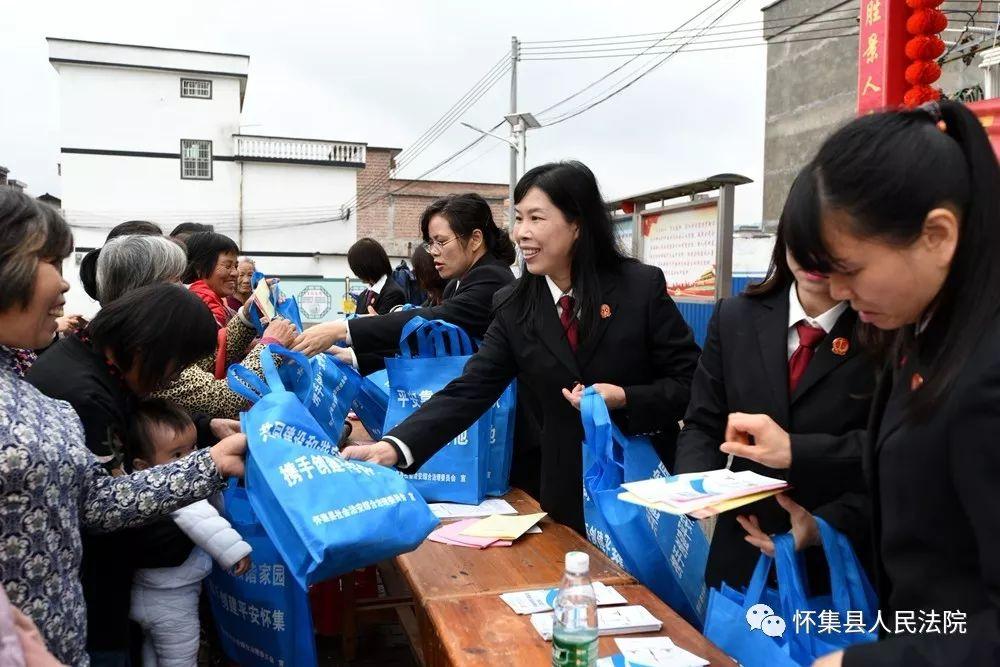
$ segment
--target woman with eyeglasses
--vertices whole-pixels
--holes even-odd
[[[517,282],[497,295],[495,313],[483,342],[459,376],[377,443],[346,447],[345,456],[416,471],[443,446],[471,426],[516,376],[520,398],[530,393],[539,427],[539,458],[534,475],[540,478],[539,503],[554,519],[583,534],[582,453],[583,427],[578,410],[585,385],[594,387],[604,398],[616,424],[629,434],[650,434],[662,462],[671,467],[678,423],[688,402],[699,350],[688,327],[668,294],[662,271],[624,256],[615,240],[611,220],[593,173],[583,164],[573,161],[542,165],[526,172],[515,189],[516,217],[515,237],[524,257],[524,273]],[[514,465],[524,464],[524,455],[515,449]]]
[[[301,333],[296,340],[295,349],[312,356],[328,350],[338,342],[346,341],[351,348],[334,350],[340,359],[354,364],[364,375],[384,367],[383,357],[395,355],[399,348],[399,338],[405,324],[415,316],[443,320],[461,327],[473,338],[482,338],[490,322],[494,293],[515,280],[510,268],[515,258],[514,246],[505,232],[496,226],[489,204],[479,194],[469,193],[446,197],[436,201],[423,212],[420,225],[425,247],[432,256],[437,273],[449,282],[444,291],[442,304],[432,307],[413,309],[377,316],[335,321],[314,326]]]

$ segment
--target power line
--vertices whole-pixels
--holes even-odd
[[[759,47],[771,44],[781,44],[834,39],[849,37],[856,37],[859,33],[855,31],[842,34],[807,38],[778,40],[771,42],[764,42],[726,46],[687,49],[679,50],[680,54],[711,51],[716,51],[752,47]],[[619,54],[615,55],[562,56],[545,58],[528,58],[522,59],[536,61],[549,60],[553,61],[564,60],[611,58],[627,57],[629,54]],[[668,53],[675,53],[662,51],[650,53],[649,55]]]
[[[459,118],[484,95],[498,81],[509,71],[510,66],[508,61],[507,67],[503,68],[481,87],[477,97],[471,98],[468,102],[448,116],[447,124],[442,125],[430,139],[430,141],[424,143],[416,153],[410,152],[411,158],[403,163],[397,161],[394,171],[397,173],[407,166],[434,141],[442,135]],[[361,204],[365,197],[380,190],[389,180],[391,177],[388,173],[381,176],[363,191],[357,194],[349,204],[356,202]]]
[[[698,29],[680,30],[676,29],[668,32],[657,32],[594,37],[557,40],[549,40],[527,41],[521,42],[522,45],[556,44],[561,43],[579,42],[637,37],[654,37],[658,35],[671,34],[678,32],[692,32]],[[723,24],[717,24],[715,28],[723,28],[753,25],[764,25],[775,24],[786,21],[792,21],[802,18],[814,17],[815,13],[784,17],[776,19],[751,21]],[[826,13],[850,13],[856,18],[858,14],[856,9],[850,9],[832,10]],[[775,25],[774,27],[783,27]]]
[[[394,190],[389,190],[374,200],[358,207],[359,211],[403,190],[444,166],[451,161],[457,158],[487,138],[487,135],[483,134],[465,146],[421,174],[411,179],[407,179],[407,182]],[[492,132],[498,129],[507,122],[503,119],[488,131]]]
[[[644,71],[640,72],[630,80],[603,97],[595,99],[576,110],[567,113],[552,120],[542,121],[543,126],[558,124],[583,113],[606,101],[630,87],[667,61],[673,55],[684,46],[682,45],[654,63]],[[735,0],[732,4],[708,24],[706,28],[715,24],[736,7],[743,0]],[[712,3],[696,16],[689,19],[688,24],[702,14],[706,12],[717,3]],[[697,35],[688,40],[688,44],[695,39]]]
[[[627,52],[622,55],[629,55],[636,52],[636,47],[620,47],[618,48],[602,48],[547,52],[532,55],[539,58],[554,55],[571,55],[606,52]],[[746,36],[748,37],[729,38],[714,40],[703,40],[667,43],[658,45],[654,48],[660,48],[676,46],[683,46],[691,43],[704,44],[710,44],[744,42],[748,40],[761,40],[760,36]],[[787,34],[796,35],[803,35],[826,32],[841,31],[855,28],[855,25],[838,25],[838,26],[808,30]],[[639,53],[645,55],[653,52],[645,50]],[[784,40],[777,39],[773,42],[779,42]]]
[[[541,110],[537,115],[543,115],[554,109],[575,98],[609,78],[626,67],[639,58],[643,54],[639,54],[619,66],[614,68],[599,78],[595,80],[580,90],[568,96]],[[691,17],[668,33],[663,39],[666,39],[697,19],[713,7],[721,2],[721,0],[716,0]]]
[[[608,46],[624,44],[630,44],[639,45],[663,40],[640,39],[642,40],[608,41],[596,42],[588,44],[570,45],[560,45],[529,47],[522,48],[520,52],[534,54],[559,49],[588,49],[599,46]],[[838,27],[852,27],[857,24],[859,18],[855,15],[840,18],[826,19],[800,24],[806,26],[830,23],[847,23],[853,25],[843,25]],[[729,31],[704,31],[707,36],[729,35],[747,33],[753,33],[752,37],[756,38],[763,27],[759,26],[753,28]]]
[[[509,54],[505,53],[474,85],[429,128],[416,139],[413,144],[400,154],[396,164],[397,171],[406,166],[414,160],[431,144],[435,141],[466,111],[477,102],[504,76],[511,66]],[[344,203],[345,207],[352,206],[371,193],[379,190],[388,180],[388,175],[372,183],[363,190],[356,193],[351,199]]]

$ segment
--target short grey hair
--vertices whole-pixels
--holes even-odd
[[[156,283],[179,281],[187,265],[185,252],[177,243],[164,236],[126,235],[109,240],[100,251],[97,266],[97,292],[99,302],[104,305],[137,288]]]
[[[248,263],[256,269],[256,263],[254,259],[248,256],[240,256],[238,259],[237,265],[241,263]]]

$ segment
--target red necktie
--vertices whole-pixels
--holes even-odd
[[[575,311],[575,300],[572,296],[566,295],[562,295],[558,301],[558,305],[561,310],[560,321],[566,335],[566,338],[573,352],[577,352],[578,342],[578,323]]]
[[[811,326],[803,320],[795,324],[799,337],[799,345],[790,358],[788,364],[789,394],[793,393],[812,358],[816,347],[826,336],[826,332],[821,328]]]

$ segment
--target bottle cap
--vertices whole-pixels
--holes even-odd
[[[582,552],[574,551],[566,553],[565,560],[565,565],[566,571],[575,574],[586,574],[589,570],[589,554]]]

